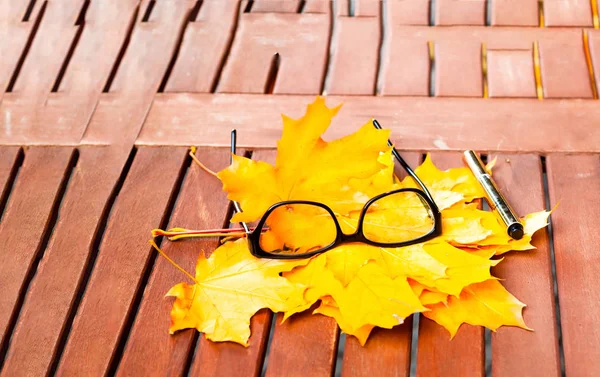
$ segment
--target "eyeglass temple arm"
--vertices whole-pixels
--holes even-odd
[[[236,154],[237,134],[236,129],[231,130],[231,152],[230,163],[233,163],[233,155]],[[242,212],[241,208],[238,202],[234,201],[232,201],[234,209],[235,212],[238,213]],[[245,222],[240,222],[240,223],[244,230],[247,234],[251,233],[248,226]]]
[[[395,158],[407,172],[417,183],[422,189],[427,196],[430,200],[435,206],[435,202],[429,191],[425,185],[418,177],[411,167],[408,164],[401,156],[394,146],[392,142],[388,139],[388,146],[392,147],[392,153]],[[383,129],[379,122],[375,119],[372,120],[374,127],[380,130]]]

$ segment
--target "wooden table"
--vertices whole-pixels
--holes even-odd
[[[411,368],[418,377],[486,375],[486,355],[493,377],[566,375],[572,377],[600,375],[600,201],[600,110],[596,86],[600,69],[600,37],[594,0],[468,0],[336,0],[259,0],[239,2],[235,0],[91,0],[0,0],[0,240],[0,376],[260,376],[399,376],[408,376]],[[198,145],[197,157],[214,170],[227,166],[229,129],[238,128],[240,146],[255,159],[272,160],[280,129],[280,113],[298,117],[317,94],[327,93],[329,105],[346,104],[325,137],[334,138],[351,132],[374,116],[393,131],[394,141],[414,166],[430,151],[439,167],[461,166],[458,150],[470,148],[498,157],[497,180],[520,214],[560,205],[552,217],[552,228],[535,236],[536,251],[511,254],[493,271],[517,297],[528,304],[524,317],[535,333],[506,327],[491,335],[479,327],[463,326],[453,341],[445,330],[427,319],[411,320],[392,330],[376,330],[364,349],[355,339],[342,337],[333,319],[301,314],[281,325],[265,310],[253,317],[250,347],[208,342],[194,330],[168,335],[170,300],[163,297],[168,288],[186,278],[148,246],[149,231],[156,227],[185,226],[189,228],[220,227],[228,222],[228,203],[217,180],[190,164],[187,146]],[[168,254],[190,271],[201,249],[208,254],[216,245],[215,240],[163,245]],[[538,61],[541,75],[533,74]]]

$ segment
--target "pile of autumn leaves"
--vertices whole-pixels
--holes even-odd
[[[547,224],[548,212],[535,213],[524,217],[525,237],[520,241],[511,240],[492,212],[479,210],[474,200],[483,197],[482,189],[466,167],[439,171],[428,158],[415,171],[431,192],[442,213],[444,234],[428,242],[400,248],[384,248],[361,244],[345,244],[313,258],[288,261],[253,258],[244,238],[223,243],[207,260],[202,252],[196,267],[195,282],[175,285],[167,294],[176,298],[173,306],[171,332],[194,327],[212,341],[231,341],[247,345],[250,334],[249,320],[258,310],[265,308],[284,313],[284,318],[313,307],[313,312],[334,318],[344,332],[356,336],[363,345],[374,327],[390,328],[400,324],[413,313],[421,313],[446,328],[453,337],[462,323],[485,326],[493,330],[503,325],[526,327],[522,315],[524,305],[507,291],[490,273],[490,268],[501,262],[500,258],[490,259],[508,251],[534,249],[530,243],[532,234]],[[275,166],[235,155],[233,164],[218,174],[229,199],[238,201],[244,211],[233,216],[232,223],[257,221],[272,204],[285,200],[310,200],[325,203],[339,215],[361,210],[367,200],[381,193],[402,187],[415,187],[410,177],[400,182],[394,175],[394,161],[387,143],[389,130],[376,130],[370,121],[355,133],[331,142],[324,142],[321,137],[340,108],[327,108],[324,99],[318,98],[308,108],[305,116],[297,120],[283,116],[284,125]]]

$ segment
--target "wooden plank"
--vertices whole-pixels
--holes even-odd
[[[543,89],[545,98],[593,98],[593,94],[591,86],[589,73],[582,38],[575,43],[564,44],[545,41],[539,43],[539,48]]]
[[[600,30],[587,30],[588,36],[588,45],[590,53],[590,57],[592,65],[594,69],[594,79],[597,86],[600,81]]]
[[[23,152],[21,148],[4,146],[0,148],[0,188],[1,192],[0,199],[0,210],[2,214],[0,217],[0,222],[2,220],[6,206],[12,190],[12,186],[20,168],[23,158]]]
[[[373,330],[365,346],[361,346],[356,337],[348,336],[346,340],[342,366],[342,377],[369,377],[373,375],[373,371],[377,371],[377,377],[408,377],[410,373],[413,317],[411,315],[402,325],[389,329],[377,328]],[[402,156],[413,169],[417,167],[421,161],[421,153],[411,152],[403,152]],[[405,170],[396,163],[396,173],[401,177],[407,176]]]
[[[600,240],[598,213],[599,207],[595,194],[600,187],[600,160],[598,155],[562,155],[550,154],[547,159],[548,180],[551,206],[559,205],[552,217],[555,256],[560,308],[560,313],[566,372],[566,376],[584,376],[597,374],[600,369],[600,329],[596,325],[600,302],[600,294],[596,288],[600,282],[600,277],[597,270],[598,247]]]
[[[110,210],[109,201],[128,155],[109,147],[84,147],[80,149],[78,163],[72,173],[68,190],[62,203],[61,212],[43,259],[40,263],[23,305],[2,372],[2,376],[43,376],[49,373],[54,356],[60,351],[61,337],[67,327],[79,289],[79,283],[83,279],[88,264],[93,257],[95,244],[101,233],[101,223]],[[42,166],[46,163],[39,161]]]
[[[266,377],[277,377],[281,376],[292,377],[303,377],[309,375],[313,377],[329,377],[333,374],[334,364],[337,352],[338,328],[334,319],[317,314],[313,315],[309,310],[290,317],[282,324],[282,315],[278,315],[270,350],[267,367]]]
[[[20,101],[43,104],[55,81],[69,49],[72,44],[78,28],[76,22],[84,3],[82,0],[65,2],[47,2],[44,16],[35,39],[19,73],[13,91],[18,97]]]
[[[282,323],[282,314],[277,315],[276,322],[270,347],[270,351],[267,361],[266,377],[277,377],[281,376],[292,377],[303,377],[309,375],[313,377],[328,377],[332,375],[337,352],[337,345],[339,330],[336,321],[332,318],[318,314],[314,315],[309,308],[307,311],[294,315]],[[274,163],[276,154],[274,150],[268,151],[258,151],[253,154],[253,159]]]
[[[251,334],[249,341],[249,347],[246,348],[238,344],[229,342],[217,343],[207,340],[203,335],[199,340],[194,358],[191,365],[190,375],[197,376],[216,377],[220,376],[227,377],[231,376],[244,377],[259,377],[261,374],[273,315],[270,310],[263,309],[253,316],[250,322]],[[270,154],[266,157],[268,162],[274,163],[274,154]],[[261,153],[253,155],[253,159],[260,159],[266,156]],[[226,194],[220,193],[223,197]]]
[[[355,337],[349,336],[346,339],[342,369],[342,377],[364,377],[373,376],[373,372],[376,371],[378,377],[408,377],[410,372],[410,364],[411,342],[413,320],[412,316],[405,320],[403,324],[390,329],[375,328],[371,334],[365,346],[361,346],[359,342]]]
[[[39,254],[44,252],[44,237],[52,230],[47,228],[52,225],[52,218],[57,215],[61,189],[66,183],[73,154],[72,148],[43,147],[26,150],[24,161],[14,186],[0,226],[0,236],[4,240],[0,246],[0,285],[4,291],[0,298],[0,352],[4,352],[12,330],[12,323],[18,314],[20,300],[25,293],[28,278]]]
[[[144,297],[127,343],[117,376],[143,375],[148,376],[173,375],[182,375],[191,349],[196,346],[196,329],[181,331],[171,336],[168,331],[173,300],[165,300],[164,295],[174,285],[188,279],[165,259],[159,256],[144,292]],[[192,165],[187,175],[171,220],[169,227],[185,227],[189,229],[207,229],[221,228],[227,220],[226,216],[228,201],[219,180],[205,172],[196,165]],[[194,376],[200,375],[210,369],[212,377],[218,375],[229,376],[227,371],[234,366],[239,370],[236,376],[253,376],[252,370],[259,364],[256,351],[259,347],[256,337],[262,331],[258,331],[253,334],[248,348],[236,345],[224,345],[207,342],[207,346],[213,353],[201,346],[195,357],[195,363],[202,358],[202,366]],[[208,255],[219,245],[218,239],[207,239],[188,242],[171,243],[166,241],[162,250],[187,271],[194,271],[199,252]],[[230,154],[228,148],[215,149],[211,148],[202,148],[197,153],[197,158],[216,172],[229,164]]]
[[[380,14],[380,10],[383,3],[379,1],[367,0],[338,0],[337,3],[336,16],[341,17],[378,17]]]
[[[567,44],[576,43],[580,43],[582,38],[581,33],[581,29],[573,28],[550,28],[528,27],[505,27],[497,28],[482,26],[468,26],[438,27],[393,25],[390,29],[398,40],[405,39],[419,41],[426,41],[440,42],[444,41],[456,43],[486,43],[487,47],[491,49],[510,49],[531,48],[533,42],[537,41],[541,42],[548,41],[554,43],[563,43]]]
[[[233,38],[239,10],[239,3],[232,1],[207,1],[202,4],[197,19],[190,23],[185,32],[178,57],[165,88],[166,92],[210,92],[218,76],[226,58],[231,38]]]
[[[377,17],[339,17],[337,23],[333,42],[335,46],[336,52],[333,56],[329,77],[330,81],[326,90],[328,94],[363,95],[374,95],[378,70],[380,37],[380,23]]]
[[[544,1],[544,16],[545,26],[553,27],[576,26],[592,26],[592,17],[591,2],[584,0],[562,0],[558,1]]]
[[[539,26],[538,0],[495,0],[491,2],[491,26]]]
[[[402,1],[388,1],[384,3],[387,7],[388,21],[388,25],[394,26],[399,25],[429,25],[430,0],[406,0]]]
[[[501,279],[504,287],[519,299],[528,305],[523,314],[527,325],[536,331],[530,332],[512,327],[502,327],[492,334],[492,373],[494,377],[510,377],[519,375],[535,377],[560,377],[559,350],[555,309],[551,260],[548,232],[544,229],[534,236],[533,243],[538,250],[510,253],[493,271],[493,275]],[[493,171],[493,175],[500,189],[519,216],[543,210],[545,203],[541,161],[538,155],[505,155],[489,155],[488,160],[497,157],[497,163]]]
[[[59,84],[56,93],[43,93],[46,102],[33,106],[18,93],[7,93],[0,107],[0,111],[5,115],[0,120],[0,142],[14,144],[29,143],[33,140],[40,144],[55,144],[56,140],[68,140],[71,145],[79,142],[88,124],[123,42],[134,19],[138,1],[115,1],[89,2],[79,42]],[[59,72],[47,72],[48,76],[56,77]],[[58,82],[52,82],[53,87]]]
[[[109,372],[121,338],[129,330],[126,326],[129,317],[135,309],[134,300],[144,289],[140,286],[145,272],[151,265],[155,254],[147,243],[151,229],[161,226],[169,215],[166,211],[173,200],[178,183],[182,178],[182,167],[186,160],[186,148],[155,147],[139,149],[120,193],[113,207],[91,276],[85,288],[85,294],[77,311],[57,372],[57,376],[105,375]]]
[[[487,50],[487,69],[488,89],[489,97],[523,97],[536,98],[536,86],[534,74],[533,51],[531,50]]]
[[[291,13],[296,13],[299,8],[299,0],[254,0],[252,5],[251,12],[258,13],[262,12],[264,13],[268,12]]]
[[[417,377],[455,376],[468,377],[485,377],[485,356],[484,331],[482,327],[465,324],[461,326],[456,335],[451,341],[448,331],[433,321],[421,316],[419,332],[419,337],[417,355]],[[432,153],[431,158],[438,168],[445,169],[464,166],[461,153]]]
[[[83,144],[119,144],[128,149],[139,133],[153,99],[160,85],[172,57],[175,52],[178,39],[189,19],[192,3],[188,1],[166,2],[155,2],[147,22],[143,19],[152,3],[143,1],[129,45],[110,88],[110,93],[106,93],[101,96],[89,125],[82,138]]]
[[[475,141],[481,150],[556,152],[600,152],[600,129],[596,127],[600,114],[600,107],[593,101],[562,101],[558,107],[556,101],[522,100],[507,99],[499,101],[486,99],[383,97],[331,97],[326,100],[330,107],[344,102],[344,106],[325,135],[325,139],[338,138],[356,130],[371,117],[376,117],[397,135],[404,135],[398,142],[398,147],[407,150],[462,150],[472,148]],[[314,96],[281,96],[170,94],[157,96],[137,142],[141,145],[159,145],[164,144],[229,146],[229,137],[220,131],[236,127],[244,136],[239,145],[263,148],[274,148],[280,135],[281,113],[297,118],[305,112],[304,105],[314,101]]]
[[[280,59],[277,77],[274,84],[273,93],[284,94],[320,94],[328,52],[329,29],[330,17],[325,14],[250,14],[242,14],[230,55],[225,65],[217,91],[227,93],[264,93],[272,67],[275,54],[279,53]]]
[[[453,26],[456,25],[485,25],[485,12],[486,0],[470,0],[466,1],[462,0],[435,0],[435,25]]]
[[[28,2],[20,1],[2,0],[0,3],[0,55],[3,59],[0,59],[0,99],[2,98],[20,59],[29,38],[32,38],[36,30],[35,25],[39,25],[40,17],[40,7],[35,7],[31,13],[28,20],[24,22],[24,17],[27,11]]]
[[[437,42],[434,44],[435,52],[434,58],[435,70],[435,95],[449,97],[483,97],[483,79],[481,53],[481,44],[477,43],[453,42]]]
[[[383,58],[381,95],[388,95],[415,96],[428,96],[430,83],[430,67],[431,63],[430,59],[428,42],[422,41],[418,41],[397,39],[392,32],[389,36],[389,42],[386,42],[387,52]]]

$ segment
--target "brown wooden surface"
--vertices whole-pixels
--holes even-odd
[[[31,278],[35,272],[37,260],[45,253],[46,239],[51,232],[62,199],[61,194],[69,178],[70,168],[75,162],[73,148],[41,147],[26,150],[22,166],[17,177],[0,224],[0,235],[4,241],[0,244],[0,283],[3,293],[0,297],[0,325],[2,350],[7,347],[14,323]]]
[[[417,377],[440,377],[444,376],[481,377],[485,376],[485,361],[484,332],[483,328],[464,324],[459,329],[455,336],[451,341],[449,332],[431,320],[421,316],[419,331],[419,336],[417,356]],[[448,169],[452,167],[462,166],[462,153],[431,153],[432,161],[441,169]]]
[[[598,291],[593,288],[599,283],[600,276],[597,270],[598,246],[600,242],[600,231],[598,225],[598,201],[594,194],[600,186],[600,164],[599,155],[579,156],[552,155],[548,156],[547,162],[549,189],[551,206],[559,205],[556,212],[552,217],[556,265],[556,276],[558,285],[562,331],[562,341],[564,349],[566,372],[568,376],[585,376],[600,370],[600,345],[597,340],[600,336],[598,327],[594,325],[597,319],[599,300]]]
[[[85,289],[85,294],[77,311],[57,372],[58,376],[93,375],[103,375],[109,372],[124,329],[128,330],[126,323],[129,317],[138,309],[134,307],[135,298],[142,292],[141,283],[146,270],[152,266],[154,252],[147,242],[149,235],[148,231],[161,225],[169,214],[167,208],[176,187],[181,178],[183,164],[187,162],[185,148],[154,147],[138,150],[126,180],[112,210],[94,268]]]
[[[48,246],[37,269],[36,276],[30,287],[20,314],[18,323],[14,331],[2,376],[28,375],[33,376],[44,375],[49,372],[54,358],[62,345],[61,340],[70,324],[70,317],[73,313],[77,295],[86,270],[97,253],[96,248],[101,236],[97,231],[102,228],[101,222],[109,215],[111,198],[128,155],[116,153],[109,147],[86,147],[80,149],[78,162],[71,175],[68,190],[63,200],[60,210],[60,218],[57,222]],[[52,311],[48,311],[48,302],[52,302]],[[37,357],[27,357],[33,354]]]
[[[533,241],[538,249],[507,254],[505,259],[493,269],[493,274],[503,280],[503,284],[510,292],[527,305],[523,315],[527,325],[536,331],[524,333],[514,328],[501,328],[492,335],[493,376],[506,377],[519,375],[556,377],[560,376],[559,350],[554,301],[551,254],[547,230],[543,230],[536,234]],[[503,193],[520,216],[538,211],[545,206],[541,158],[535,155],[490,155],[487,159],[497,158],[497,164],[492,174]]]
[[[501,156],[495,175],[518,212],[538,211],[545,206],[540,155],[547,155],[550,205],[560,204],[553,215],[552,238],[545,232],[533,239],[538,251],[511,253],[494,271],[517,297],[528,304],[524,317],[536,333],[503,327],[490,338],[493,376],[557,376],[563,363],[568,377],[600,375],[597,321],[597,201],[600,142],[600,108],[593,95],[600,76],[600,33],[593,28],[593,1],[479,0],[385,0],[318,0],[188,0],[22,1],[0,0],[0,210],[0,288],[0,376],[194,375],[207,376],[260,376],[265,364],[267,376],[332,376],[336,370],[345,376],[407,376],[410,364],[410,326],[375,331],[364,349],[351,336],[338,351],[339,331],[333,319],[303,314],[271,329],[272,312],[263,310],[252,319],[251,347],[211,343],[191,329],[170,337],[166,331],[170,301],[162,297],[170,285],[186,279],[146,245],[150,229],[159,225],[220,226],[226,217],[226,201],[216,182],[192,165],[188,170],[187,146],[200,145],[198,156],[217,170],[227,162],[227,147],[231,127],[240,130],[239,144],[257,157],[272,158],[272,152],[259,152],[261,148],[273,149],[280,134],[281,112],[299,118],[307,104],[325,89],[329,106],[346,103],[325,137],[329,140],[352,132],[374,116],[391,129],[397,148],[415,153],[476,149]],[[425,319],[421,320],[416,365],[417,377],[483,375],[483,330],[465,325],[452,342],[442,328]],[[201,246],[209,253],[216,243],[184,243],[183,247],[165,244],[165,249],[191,271]],[[540,45],[543,102],[535,97],[533,43]],[[558,297],[552,292],[551,245],[555,244]],[[435,156],[445,167],[462,165],[459,159]],[[589,34],[589,63],[582,34]],[[490,98],[483,98],[484,77]],[[429,43],[434,47],[434,61],[429,57]]]

